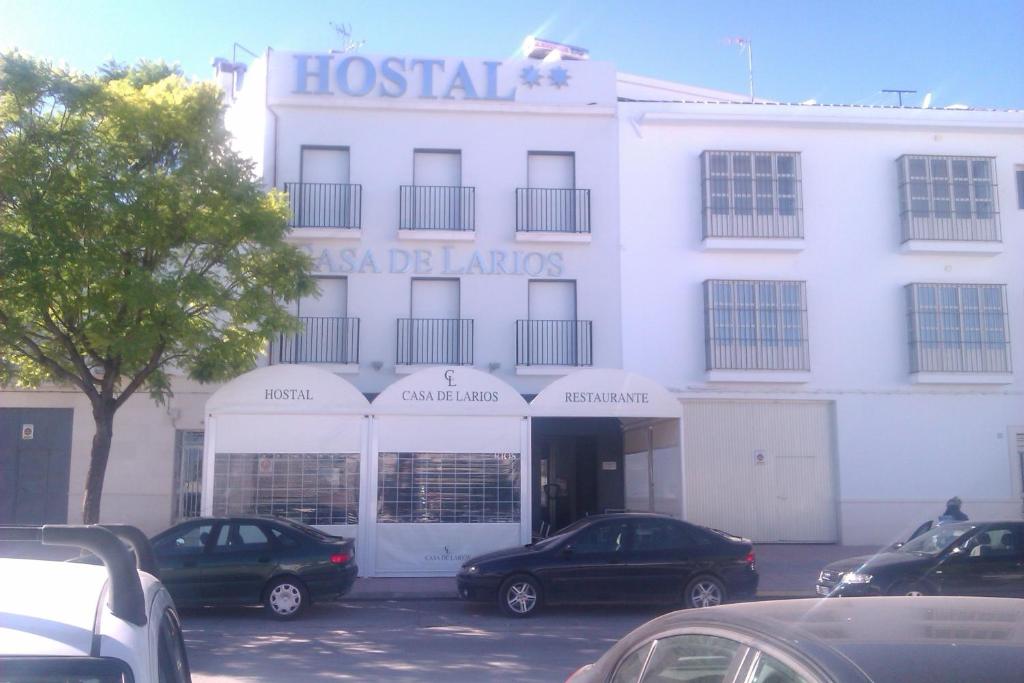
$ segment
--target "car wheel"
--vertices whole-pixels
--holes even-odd
[[[685,608],[704,607],[711,607],[724,603],[726,592],[723,583],[712,576],[699,576],[689,582],[684,591],[684,604]]]
[[[516,617],[526,617],[535,612],[540,603],[540,592],[539,585],[536,580],[528,576],[513,576],[503,582],[499,591],[499,603],[502,610],[506,615]]]
[[[892,596],[909,596],[913,597],[931,595],[932,593],[927,586],[917,582],[899,582],[889,589],[888,594]]]
[[[270,582],[265,589],[264,605],[268,613],[275,619],[285,620],[297,617],[309,603],[308,591],[302,581],[294,577],[281,577]]]

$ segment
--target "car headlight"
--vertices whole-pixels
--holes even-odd
[[[470,565],[472,566],[464,567],[464,571],[468,574],[474,574],[478,572],[479,568],[475,565]]]
[[[873,576],[869,574],[857,572],[851,572],[843,575],[841,582],[848,584],[866,584],[872,582]]]

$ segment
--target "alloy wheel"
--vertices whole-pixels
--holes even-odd
[[[720,586],[715,582],[711,580],[702,580],[693,585],[690,591],[690,601],[693,606],[698,607],[708,607],[720,605],[722,601],[722,592]]]
[[[537,602],[537,593],[535,588],[530,582],[524,581],[519,581],[510,585],[506,591],[505,598],[509,609],[517,614],[526,614],[533,610]]]

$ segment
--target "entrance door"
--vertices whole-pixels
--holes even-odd
[[[412,228],[460,230],[463,225],[463,209],[461,199],[461,153],[457,151],[433,150],[417,150],[414,155],[413,193],[410,220]]]
[[[301,151],[301,196],[298,207],[299,213],[297,224],[303,227],[355,227],[354,218],[351,214],[352,203],[350,178],[349,148],[305,147]]]
[[[458,279],[418,279],[412,279],[410,325],[405,338],[399,341],[407,345],[409,362],[415,364],[460,364],[463,356],[461,352],[462,346],[460,316],[460,283]]]
[[[528,287],[528,326],[525,337],[527,365],[559,365],[576,366],[578,356],[577,332],[576,281],[530,280]]]
[[[575,200],[573,190],[575,186],[575,159],[573,153],[531,152],[528,156],[528,176],[529,200],[527,206],[527,224],[530,229],[545,231],[575,231]]]
[[[36,525],[67,522],[70,452],[73,410],[69,409],[45,409],[11,408],[0,410],[0,524],[21,524]]]

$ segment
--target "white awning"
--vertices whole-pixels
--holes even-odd
[[[215,417],[222,414],[333,414],[366,415],[369,411],[369,403],[363,394],[348,381],[326,370],[311,366],[294,364],[280,364],[257,369],[240,376],[221,387],[206,402],[206,413]]]
[[[536,417],[607,417],[630,418],[678,418],[682,416],[682,406],[678,399],[658,383],[644,376],[617,369],[582,369],[560,378],[543,389],[530,404],[530,415]]]

